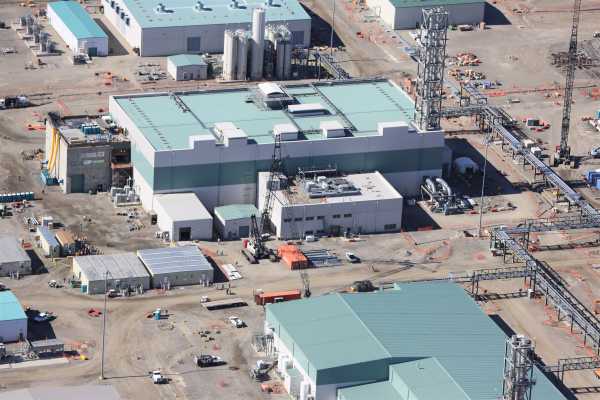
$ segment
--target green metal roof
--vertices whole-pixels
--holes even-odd
[[[79,3],[74,1],[58,1],[47,4],[61,19],[77,39],[96,38],[108,38],[107,34],[106,34]]]
[[[275,124],[293,123],[303,132],[302,140],[312,140],[321,139],[320,122],[334,120],[351,129],[354,136],[376,135],[378,122],[413,121],[414,103],[402,90],[387,80],[362,82],[345,82],[296,85],[284,89],[301,103],[319,103],[328,109],[329,115],[303,116],[294,116],[285,110],[275,110],[267,109],[247,100],[253,95],[254,88],[247,88],[193,92],[178,95],[192,112],[186,112],[167,94],[148,94],[115,96],[115,100],[128,115],[156,150],[189,149],[189,136],[202,135],[211,135],[210,129],[218,122],[232,122],[246,133],[250,139],[260,144],[273,142],[272,130]]]
[[[231,220],[250,218],[252,215],[259,216],[257,208],[251,204],[233,204],[231,205],[221,206],[214,209],[215,214],[221,217],[224,221]]]
[[[395,290],[374,293],[346,294],[335,294],[287,303],[267,305],[267,321],[277,332],[283,332],[282,341],[306,358],[305,364],[314,371],[311,375],[315,377],[318,385],[325,378],[326,383],[353,382],[344,375],[360,376],[371,372],[360,366],[353,368],[347,367],[360,363],[379,362],[383,360],[389,365],[435,357],[441,368],[448,372],[455,383],[471,400],[496,400],[502,391],[503,362],[506,336],[498,327],[458,285],[448,283],[402,284]],[[536,369],[537,383],[534,389],[534,397],[549,400],[564,399],[560,392]],[[419,382],[417,374],[413,373],[411,380],[422,391],[426,391]],[[387,370],[382,377],[372,379],[378,381],[388,379]],[[402,375],[408,377],[410,370],[402,369]],[[440,391],[437,398],[444,393]]]
[[[196,11],[194,7],[198,0],[163,0],[159,1],[139,0],[121,0],[124,5],[142,28],[205,25],[250,24],[252,20],[252,13],[255,8],[261,7],[266,10],[265,15],[267,23],[274,21],[309,20],[309,16],[297,0],[273,0],[273,6],[267,7],[264,0],[239,0],[239,8],[231,8],[231,0],[203,0],[204,6],[203,11]],[[157,12],[156,8],[159,2],[165,5],[165,12]]]
[[[443,400],[470,400],[463,390],[453,380],[451,376],[435,358],[428,358],[405,363],[390,365],[390,376],[387,381],[379,382],[340,389],[340,400],[359,400],[375,398],[379,400],[439,400],[443,392]]]
[[[168,56],[168,60],[176,66],[203,65],[207,65],[207,64],[202,56],[193,54],[182,54],[178,55]]]
[[[21,319],[25,319],[27,318],[23,310],[21,305],[15,295],[10,291],[2,291],[0,294],[0,321],[5,321]]]
[[[429,7],[442,6],[452,5],[473,4],[483,4],[487,1],[483,0],[389,0],[394,6],[398,8],[421,7],[425,8]]]

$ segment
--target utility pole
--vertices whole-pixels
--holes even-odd
[[[109,272],[108,269],[105,273],[104,289],[104,308],[103,313],[102,336],[101,359],[101,366],[100,379],[103,380],[105,379],[104,370],[105,345],[106,322],[107,314],[107,300],[108,284],[107,284]]]
[[[483,233],[482,226],[483,213],[484,205],[484,197],[485,189],[486,175],[488,159],[488,151],[490,140],[491,138],[486,135],[484,136],[485,144],[485,149],[482,181],[481,196],[480,201],[479,220],[479,224],[478,237],[482,237]]]
[[[332,0],[332,22],[331,27],[330,46],[330,53],[333,57],[333,46],[334,38],[335,20],[335,16],[336,4],[335,0]]]

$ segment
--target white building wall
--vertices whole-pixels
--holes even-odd
[[[391,27],[395,26],[395,19],[396,9],[390,1],[391,0],[366,0],[367,6],[371,9],[373,13],[379,17],[384,21],[386,25]]]
[[[448,11],[449,15],[449,24],[477,24],[484,21],[485,2],[471,4],[445,5],[445,7]],[[422,20],[422,7],[409,7],[407,8],[396,8],[395,12],[394,29],[414,29]],[[377,1],[388,1],[386,0],[374,0]]]
[[[52,7],[47,7],[47,17],[51,25],[56,31],[73,53],[77,53],[79,48],[85,41],[85,47],[86,53],[89,48],[97,47],[97,56],[108,56],[108,38],[87,38],[78,40],[61,18],[55,13]]]
[[[136,20],[131,16],[131,12],[129,10],[121,1],[117,0],[115,2],[115,8],[111,8],[111,0],[103,0],[104,14],[108,20],[128,42],[130,46],[140,48],[141,46],[141,28]],[[128,26],[124,20],[120,18],[120,11],[118,16],[116,10],[116,4],[130,17],[130,22]]]
[[[339,227],[339,233],[343,234],[348,228],[353,233],[378,233],[399,231],[401,227],[403,203],[403,198],[398,199],[392,199],[336,203],[317,203],[306,205],[293,205],[284,207],[278,202],[274,203],[272,220],[275,225],[277,237],[284,240],[294,238],[303,237],[307,234],[328,234],[333,227]]]
[[[234,23],[230,24],[206,25],[171,27],[143,28],[141,38],[141,56],[165,56],[190,52],[187,48],[187,37],[201,37],[201,50],[194,53],[222,53],[224,46],[224,33],[226,29],[234,31],[238,29],[249,30],[251,23],[245,23],[239,24]],[[285,24],[291,32],[296,31],[304,31],[304,42],[302,47],[308,47],[310,43],[310,33],[311,21],[309,20],[287,21],[269,21],[268,24]]]
[[[25,341],[27,338],[27,318],[12,320],[0,321],[0,342],[6,343],[19,341],[22,337]]]

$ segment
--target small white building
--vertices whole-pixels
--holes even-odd
[[[197,246],[189,245],[176,247],[149,249],[140,250],[136,253],[152,277],[152,287],[165,289],[175,286],[201,284],[208,285],[212,284],[214,277],[214,271],[212,266]]]
[[[44,256],[52,258],[60,257],[60,246],[58,242],[55,237],[54,233],[47,227],[43,226],[38,226],[37,230],[37,234],[39,238],[39,245],[43,251]]]
[[[444,7],[448,12],[449,24],[478,24],[484,20],[485,4],[485,0],[380,0],[366,0],[367,6],[389,26],[395,29],[413,29],[419,26],[422,22],[422,9],[429,8],[440,6]]]
[[[352,174],[341,177],[329,177],[321,176],[295,182],[288,182],[284,178],[273,181],[277,201],[273,202],[271,218],[277,237],[284,240],[302,238],[308,235],[341,235],[347,233],[375,233],[396,232],[401,229],[403,198],[379,172],[360,174]],[[260,172],[259,177],[259,209],[262,209],[269,176],[269,172]]]
[[[0,294],[0,343],[5,342],[13,342],[27,339],[27,317],[19,301],[11,291],[2,291]]]
[[[171,77],[177,81],[198,80],[206,80],[208,77],[208,65],[203,57],[195,54],[181,54],[168,57],[167,60],[167,70]]]
[[[173,241],[208,240],[212,238],[213,222],[212,217],[202,203],[194,193],[175,193],[169,194],[156,195],[154,210],[157,215],[157,224],[161,230],[169,232],[169,238]]]
[[[232,240],[249,237],[251,228],[251,218],[253,214],[257,219],[257,224],[260,224],[260,216],[256,207],[251,204],[232,204],[230,205],[217,207],[214,209],[215,219],[215,227],[219,235],[222,240]]]
[[[91,57],[100,56],[107,56],[109,51],[108,44],[108,36],[90,16],[84,8],[77,1],[57,1],[48,3],[47,10],[47,17],[51,25],[63,40],[73,53],[85,53]]]
[[[137,291],[141,289],[146,291],[150,286],[150,277],[143,264],[134,253],[121,253],[123,254],[79,256],[73,258],[73,276],[81,281],[81,291],[88,294],[100,294],[111,289]]]
[[[32,270],[31,265],[31,260],[16,238],[7,234],[6,236],[0,236],[0,276],[9,276],[15,274],[24,275],[31,274]]]

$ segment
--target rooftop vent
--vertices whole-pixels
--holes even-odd
[[[197,12],[201,12],[205,10],[205,7],[203,2],[199,0],[198,0],[194,6],[194,10]]]
[[[304,189],[310,198],[338,197],[345,196],[358,195],[362,192],[346,179],[340,178],[327,178],[323,176],[319,176],[316,180],[309,180],[304,182]]]
[[[328,110],[324,106],[319,103],[304,103],[302,104],[293,104],[288,106],[288,112],[296,116],[308,116],[323,115],[328,114]]]
[[[158,13],[164,13],[166,12],[166,8],[164,4],[162,3],[157,3],[159,4],[155,7],[155,11]]]
[[[239,1],[237,0],[231,0],[231,2],[229,6],[232,9],[236,9],[240,8]]]

